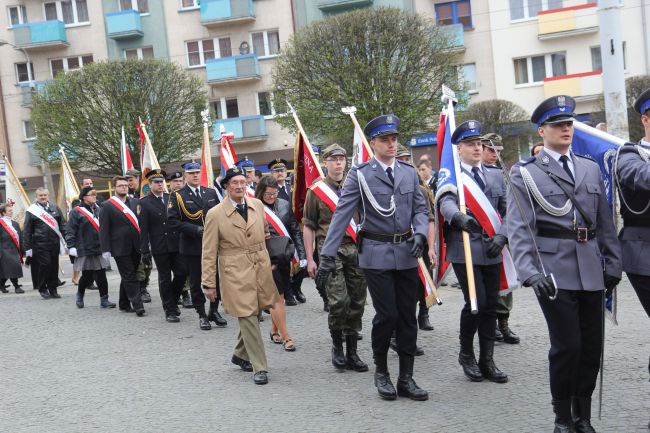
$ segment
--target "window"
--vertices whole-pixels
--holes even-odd
[[[36,139],[36,135],[34,127],[32,122],[30,121],[23,121],[23,134],[24,140],[34,140]]]
[[[18,83],[27,82],[34,80],[33,65],[32,63],[15,63],[16,75],[16,79]]]
[[[126,59],[135,59],[139,60],[148,59],[154,59],[153,47],[149,46],[149,47],[136,48],[130,49],[124,49]]]
[[[464,90],[473,93],[477,92],[476,71],[476,67],[475,63],[468,64],[462,65],[459,71],[460,73],[460,80],[463,85]]]
[[[227,98],[223,97],[218,100],[213,102],[214,107],[217,119],[222,119],[235,118],[239,117],[238,101],[236,97],[231,97]]]
[[[142,14],[150,13],[148,4],[148,0],[119,0],[120,10],[124,11],[129,10],[134,10],[138,11]]]
[[[55,78],[59,73],[79,69],[93,62],[93,55],[87,55],[85,56],[77,56],[59,59],[51,59],[50,62],[52,77]]]
[[[45,20],[58,20],[62,21],[66,24],[76,24],[89,23],[89,17],[88,13],[87,0],[58,0],[44,3]]]
[[[181,8],[182,9],[194,8],[198,8],[200,5],[199,6],[200,1],[198,0],[180,0]]]
[[[514,59],[515,83],[518,85],[522,84],[537,83],[543,82],[545,78],[565,75],[567,74],[566,65],[566,52],[559,52],[550,54],[524,58]]]
[[[531,18],[535,18],[540,11],[558,9],[563,7],[563,0],[509,0],[511,21]]]
[[[452,2],[437,4],[435,5],[436,17],[438,23],[442,25],[457,24],[462,24],[465,29],[472,29],[471,13],[470,0],[458,0]]]
[[[592,67],[592,71],[602,71],[602,62],[601,51],[600,46],[595,46],[590,48],[591,54]],[[627,69],[626,65],[627,61],[626,56],[626,42],[624,41],[622,42],[623,60],[624,70]]]
[[[204,40],[187,42],[186,44],[188,60],[188,64],[190,67],[195,66],[204,66],[206,60],[217,58],[228,57],[232,56],[231,41],[229,37],[223,37],[225,38],[208,39]],[[215,46],[217,47],[217,51],[215,51]]]
[[[260,92],[256,95],[258,95],[258,107],[260,115],[269,116],[273,114],[271,96],[271,92]]]
[[[266,31],[251,34],[251,41],[253,48],[253,53],[259,57],[267,57],[279,54],[280,48],[279,34],[278,30],[270,30]]]
[[[26,9],[24,5],[19,5],[15,6],[9,6],[8,8],[9,20],[10,26],[18,25],[19,24],[24,24],[28,22],[27,17]]]

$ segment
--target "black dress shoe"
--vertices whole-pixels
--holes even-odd
[[[227,322],[220,314],[217,309],[210,309],[207,316],[208,320],[214,322],[217,327],[222,328],[227,326]]]
[[[484,378],[480,370],[476,361],[474,353],[467,353],[459,352],[459,364],[462,366],[464,374],[473,382],[481,382]]]
[[[47,291],[39,291],[40,294],[42,298],[47,300],[51,299],[51,296],[49,292]]]
[[[135,312],[138,317],[141,317],[145,316],[146,313],[144,307],[140,306],[141,307],[136,307]]]
[[[416,401],[423,401],[428,400],[428,392],[418,387],[414,381],[411,375],[406,375],[403,377],[399,377],[397,384],[397,393],[399,396],[406,397]]]
[[[306,302],[306,298],[303,293],[299,290],[297,290],[296,293],[295,297],[298,302],[300,303],[304,303]]]
[[[297,304],[297,302],[294,296],[292,295],[286,295],[285,293],[285,305],[288,306],[296,306]]]
[[[19,287],[16,287],[15,289],[15,293],[17,294],[21,294],[25,293],[24,290]]]
[[[59,299],[62,297],[57,293],[59,292],[54,291],[50,291],[50,297],[54,299]]]
[[[419,346],[416,345],[416,350],[414,356],[421,356],[425,353],[423,348]]]
[[[207,317],[200,317],[199,320],[199,326],[201,330],[210,330],[212,327]]]
[[[8,292],[7,287],[8,287],[10,286],[6,285],[2,288],[0,288],[0,292],[5,293],[9,293],[9,290]]]
[[[183,308],[193,308],[193,305],[190,296],[190,294],[186,292],[182,296],[182,304]]]
[[[385,373],[375,372],[374,379],[374,383],[381,398],[387,400],[395,400],[397,397],[397,393],[390,379],[389,373]]]
[[[120,311],[126,313],[133,313],[136,311],[130,306],[126,307],[128,308],[119,308]]]
[[[65,281],[58,280],[57,287],[61,287],[61,286],[65,285]]]
[[[166,315],[166,321],[170,323],[176,323],[180,322],[180,320],[178,316],[173,313]]]
[[[430,323],[429,316],[428,314],[418,315],[418,326],[420,330],[430,331],[434,330],[434,326]]]
[[[268,383],[268,379],[267,372],[262,370],[254,374],[254,383],[257,385],[263,385]]]
[[[252,372],[253,368],[251,362],[247,360],[245,360],[235,355],[233,355],[231,359],[231,362],[236,365],[240,367],[243,371]]]

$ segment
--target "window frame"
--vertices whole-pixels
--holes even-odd
[[[140,12],[139,7],[139,0],[128,0],[126,1],[130,1],[132,6],[130,10],[134,10],[139,12],[141,16],[146,16],[150,15],[151,11],[150,13],[149,3],[147,1],[147,9],[149,9],[145,12]],[[117,0],[118,6],[119,11],[124,11],[124,9],[122,9],[122,5],[120,0]]]
[[[215,107],[215,120],[219,120],[234,119],[241,117],[241,115],[239,112],[239,99],[236,95],[234,96],[222,96],[216,99],[211,101],[212,104],[219,104],[219,109],[223,116],[218,118],[218,112]],[[234,100],[236,101],[237,105],[238,117],[228,117],[227,102],[229,100]]]
[[[203,41],[212,41],[213,45],[214,59],[218,59],[223,58],[232,57],[232,39],[229,34],[228,36],[225,36],[195,40],[191,40],[185,41],[185,55],[188,69],[202,68],[206,66],[203,45]],[[199,64],[193,65],[190,64],[189,51],[188,44],[192,43],[197,41],[199,49]],[[230,56],[222,57],[221,55],[220,40],[223,39],[230,39],[230,50],[231,54]]]
[[[465,67],[473,66],[474,70],[474,89],[464,89],[470,94],[479,94],[478,87],[477,69],[475,61],[469,63],[461,64],[458,70],[460,78],[463,83],[470,81],[465,80]]]
[[[274,29],[260,30],[255,31],[249,33],[249,39],[250,53],[255,54],[254,50],[253,37],[254,34],[263,34],[264,55],[260,55],[256,54],[259,61],[260,60],[274,58],[278,57],[281,50],[280,35],[279,28],[272,28]],[[278,54],[269,54],[269,44],[268,33],[277,32],[278,36]]]
[[[29,83],[33,81],[35,81],[34,74],[33,66],[33,62],[17,62],[19,63],[14,63],[14,68],[16,76],[16,82],[17,84],[24,83]],[[20,65],[27,65],[28,80],[27,81],[23,81],[19,80],[19,76],[18,67]]]
[[[23,120],[22,122],[23,142],[28,142],[35,141],[37,138],[35,129],[33,123],[30,118],[30,120]],[[27,127],[26,127],[28,123],[31,124],[31,128],[34,134],[33,136],[29,137],[28,138],[27,131]]]
[[[154,59],[155,57],[154,49],[152,45],[151,46],[147,46],[134,48],[127,48],[123,49],[123,57],[126,61],[128,59],[127,55],[127,51],[131,51],[135,50],[136,52],[136,56],[137,60],[146,60],[143,55],[144,49],[146,49],[150,48],[152,51],[152,57],[150,58]]]
[[[200,8],[200,0],[190,0],[193,2],[193,6],[183,6],[183,0],[179,0],[179,11],[187,11],[196,10]]]
[[[6,8],[7,12],[8,24],[8,28],[13,28],[15,25],[21,25],[29,23],[28,19],[26,6],[23,4],[17,4],[13,5],[8,5]],[[15,8],[17,9],[18,13],[19,22],[16,24],[12,24],[11,13],[11,9]]]
[[[436,22],[438,22],[438,9],[440,6],[447,5],[451,6],[451,16],[452,22],[449,24],[463,24],[463,30],[470,30],[474,29],[472,17],[471,0],[453,0],[448,2],[442,3],[438,3],[434,5],[434,11],[436,15]],[[470,25],[466,26],[458,20],[458,3],[467,3],[469,10],[469,24]]]
[[[77,0],[69,0],[73,6],[72,9],[74,21],[71,23],[65,23],[63,18],[62,3],[63,0],[50,0],[42,2],[42,8],[43,16],[44,20],[47,20],[46,16],[46,12],[45,5],[48,4],[54,3],[55,5],[57,20],[64,22],[64,26],[67,28],[72,27],[89,25],[91,24],[90,17],[90,13],[88,13],[88,21],[79,21],[78,14],[77,4]],[[86,0],[86,7],[88,8],[88,0]]]
[[[567,51],[558,51],[554,52],[526,56],[524,57],[514,57],[512,60],[513,71],[515,72],[515,88],[519,88],[543,85],[545,79],[568,74],[567,67]],[[532,58],[544,57],[544,65],[545,69],[544,73],[545,77],[540,81],[534,81],[533,74]],[[526,59],[526,68],[528,81],[524,83],[516,83],[516,76],[515,61],[522,59]],[[559,54],[564,54],[564,64],[565,74],[554,75],[553,71],[552,56]]]
[[[510,17],[510,22],[513,23],[523,22],[537,19],[538,15],[533,16],[529,16],[529,0],[522,0],[522,9],[524,12],[524,18],[518,18],[512,19],[512,9],[509,4],[508,10]],[[546,11],[550,10],[561,9],[564,5],[565,0],[559,0],[562,1],[562,6],[559,8],[554,7],[549,9],[549,0],[541,0],[542,4],[540,11]]]
[[[83,69],[84,66],[89,63],[84,63],[83,57],[93,57],[93,61],[90,63],[94,63],[94,58],[93,54],[87,54],[83,55],[70,56],[59,58],[49,58],[48,62],[50,69],[50,75],[54,80],[55,78],[52,66],[52,62],[60,60],[63,62],[63,73],[67,73],[70,71],[68,62],[70,58],[71,59],[76,58],[79,63],[79,67],[71,70],[73,71]]]

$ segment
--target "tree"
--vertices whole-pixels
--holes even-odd
[[[136,125],[140,116],[147,125],[152,143],[160,163],[176,161],[193,152],[200,146],[202,134],[201,110],[205,109],[207,100],[201,81],[193,74],[186,72],[178,64],[157,60],[128,60],[93,63],[79,70],[57,75],[56,79],[46,85],[44,91],[35,96],[32,115],[38,138],[35,147],[40,156],[53,155],[62,145],[73,165],[83,170],[122,173],[119,148],[123,126],[135,166],[139,165],[139,140]]]
[[[628,125],[630,142],[631,141],[635,142],[642,138],[645,134],[644,128],[640,121],[640,115],[634,110],[633,106],[636,99],[646,90],[650,88],[650,75],[641,75],[627,78],[625,82],[626,86],[626,102],[628,109]],[[596,105],[601,113],[595,117],[595,120],[605,122],[605,104],[604,97],[601,95]]]
[[[285,95],[295,108],[308,134],[324,140],[337,141],[350,149],[353,130],[349,116],[341,112],[342,107],[353,105],[357,107],[357,117],[361,125],[378,115],[394,113],[400,118],[402,135],[410,136],[434,129],[441,106],[441,85],[445,84],[452,88],[460,89],[457,67],[459,52],[452,49],[454,44],[447,30],[422,16],[391,8],[372,9],[362,9],[335,15],[324,20],[314,22],[294,34],[284,47],[274,69],[273,76],[276,95]],[[280,116],[275,120],[288,129],[295,129],[291,116]]]
[[[519,156],[519,150],[525,143],[526,147],[534,137],[532,125],[529,121],[530,117],[523,108],[516,104],[509,101],[496,99],[479,102],[471,104],[466,111],[458,113],[458,117],[457,124],[463,121],[472,119],[481,122],[483,133],[494,132],[502,136],[504,149],[501,153],[504,160],[510,162],[517,161]]]

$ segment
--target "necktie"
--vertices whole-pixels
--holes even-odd
[[[570,178],[571,180],[575,182],[575,180],[568,164],[568,158],[566,155],[562,155],[559,159],[562,163],[563,168]]]
[[[195,190],[195,193],[199,199],[201,199],[200,188],[197,187]]]
[[[160,199],[163,205],[165,204],[164,196],[160,196]]]
[[[472,170],[473,176],[476,182],[483,191],[484,191],[486,186],[479,173],[479,168],[477,167],[473,167]]]
[[[237,204],[236,207],[238,213],[242,216],[245,221],[247,221],[247,212],[246,205],[244,204]]]
[[[394,184],[394,178],[392,173],[392,169],[393,168],[389,167],[386,169],[386,173],[391,183]]]

